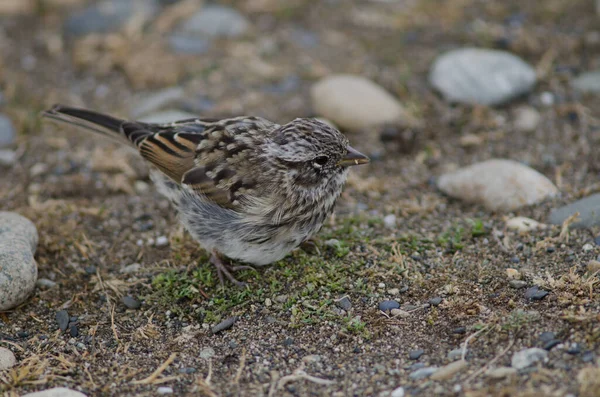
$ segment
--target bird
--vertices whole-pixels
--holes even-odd
[[[251,267],[268,265],[281,259],[294,249],[313,238],[333,211],[335,202],[340,196],[351,166],[370,163],[368,157],[350,146],[348,138],[335,128],[315,118],[298,118],[281,125],[261,117],[245,116],[218,119],[197,117],[166,123],[150,123],[123,119],[87,109],[60,105],[55,105],[41,114],[45,117],[74,125],[117,140],[134,148],[150,166],[150,177],[159,192],[171,201],[179,215],[179,220],[191,235],[210,255],[210,263],[215,267],[222,286],[225,278],[241,288],[247,284],[235,279],[233,272]],[[233,266],[231,260],[242,262],[248,265]]]

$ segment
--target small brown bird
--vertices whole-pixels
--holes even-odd
[[[237,286],[245,285],[233,277],[231,272],[248,267],[226,265],[220,255],[254,265],[261,266],[277,261],[318,232],[326,218],[331,214],[347,178],[349,166],[369,163],[368,157],[349,146],[348,139],[337,130],[315,119],[298,118],[282,126],[259,117],[238,117],[218,120],[197,118],[162,124],[155,124],[124,120],[89,110],[57,105],[43,113],[46,117],[76,125],[130,143],[152,166],[151,177],[160,192],[172,201],[180,214],[181,222],[202,247],[211,252],[211,263],[216,267],[221,283],[224,275]]]

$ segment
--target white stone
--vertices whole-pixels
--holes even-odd
[[[137,263],[133,263],[124,267],[119,271],[122,273],[129,274],[138,272],[142,267],[141,264]]]
[[[0,311],[11,309],[24,301],[34,289],[37,278],[37,266],[34,256],[38,241],[38,235],[35,225],[29,220],[18,214],[11,212],[0,212]]]
[[[594,246],[592,244],[588,243],[587,243],[583,245],[582,249],[584,252],[588,252],[594,249]]]
[[[156,238],[156,243],[155,243],[157,247],[163,247],[168,245],[169,243],[169,241],[167,237],[165,236],[160,236]]]
[[[514,126],[516,130],[526,132],[530,132],[535,130],[539,124],[541,120],[541,116],[539,112],[534,108],[529,106],[523,106],[516,109],[514,113]]]
[[[520,58],[510,53],[502,51],[474,48],[465,48],[447,52],[436,59],[432,67],[429,77],[430,84],[438,90],[448,101],[491,106],[501,104],[530,91],[536,81],[536,74],[534,69]]]
[[[21,397],[87,397],[86,395],[80,392],[63,387],[58,387],[54,388],[36,392],[30,393],[22,395]]]
[[[513,354],[511,361],[511,366],[517,370],[526,368],[540,361],[544,361],[547,357],[548,353],[546,350],[539,348],[530,348],[519,351]]]
[[[157,388],[157,393],[160,394],[171,394],[175,391],[170,387],[162,386],[164,387],[161,387]]]
[[[514,230],[523,233],[547,228],[547,225],[526,217],[514,217],[506,221],[506,227],[510,230]]]
[[[386,216],[385,216],[383,220],[384,223],[386,227],[390,228],[394,228],[396,225],[396,217],[394,214],[390,214]]]
[[[13,165],[17,162],[17,154],[15,151],[8,149],[0,149],[0,166],[9,167]]]
[[[524,165],[512,160],[500,159],[494,159],[471,165],[441,176],[438,180],[438,188],[450,196],[461,199],[467,202],[483,204],[488,210],[497,211],[511,211],[524,206],[535,204],[548,197],[556,196],[559,192],[552,182],[542,174]]]
[[[341,128],[353,131],[368,129],[387,123],[392,123],[400,121],[405,118],[405,113],[401,104],[390,94],[381,87],[370,80],[360,76],[350,75],[333,75],[324,78],[315,84],[311,89],[311,97],[314,109],[318,114],[330,120]]]
[[[600,93],[600,71],[596,70],[598,71],[586,72],[580,75],[572,81],[572,87],[577,91],[584,93]]]
[[[15,366],[17,362],[15,357],[12,351],[6,348],[2,347],[0,347],[0,371],[6,370],[11,368]]]
[[[210,359],[211,358],[216,354],[214,349],[210,347],[205,347],[207,348],[202,349],[199,354],[200,358],[206,359]]]
[[[398,387],[392,391],[390,395],[390,397],[404,397],[405,395],[405,391],[403,387]]]

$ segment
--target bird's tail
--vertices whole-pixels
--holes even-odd
[[[132,130],[123,127],[131,122],[121,119],[97,112],[89,110],[59,105],[58,104],[41,114],[45,117],[81,127],[87,130],[92,131],[116,140],[122,143],[126,142],[135,147],[134,141],[130,135]]]

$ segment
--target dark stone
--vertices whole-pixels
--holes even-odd
[[[540,342],[545,343],[555,339],[556,336],[555,333],[546,331],[541,333],[538,338]]]
[[[221,322],[213,327],[211,330],[212,333],[215,334],[228,329],[232,327],[239,317],[235,316],[226,319]]]
[[[546,297],[549,293],[548,291],[542,290],[538,288],[540,287],[535,286],[526,290],[525,294],[525,298],[526,298],[532,301],[537,301],[541,300]]]
[[[336,300],[336,305],[340,308],[346,311],[347,311],[352,308],[352,304],[348,296],[345,296],[343,297],[337,301]]]
[[[178,372],[182,374],[192,374],[196,372],[197,370],[196,368],[192,367],[184,367],[179,369]]]
[[[546,248],[546,252],[548,253],[552,253],[555,252],[556,248],[554,246],[550,246]]]
[[[595,355],[593,351],[587,350],[589,351],[584,352],[582,356],[582,361],[586,363],[588,363],[594,361]]]
[[[422,349],[418,349],[420,350],[414,350],[409,352],[409,358],[412,360],[417,360],[424,354],[424,350]]]
[[[141,306],[141,302],[132,297],[128,295],[129,296],[125,296],[122,298],[122,302],[127,308],[136,310],[140,308]]]
[[[96,274],[96,267],[92,265],[84,268],[84,270],[87,274],[92,275]]]
[[[69,320],[70,316],[66,310],[62,310],[58,312],[57,311],[55,318],[58,324],[59,328],[63,332],[67,330],[69,324]]]
[[[441,297],[433,297],[435,298],[431,298],[428,302],[429,303],[433,306],[437,306],[440,305],[443,300]]]
[[[462,326],[460,327],[454,328],[452,331],[453,334],[465,334],[466,332],[466,327]]]
[[[356,347],[353,349],[353,353],[358,354],[359,354],[363,351],[359,348],[361,347]]]
[[[580,344],[576,343],[575,343],[571,345],[567,351],[568,354],[575,355],[581,353],[581,348]]]
[[[286,346],[290,346],[294,343],[294,339],[290,337],[287,338],[283,341],[283,345]]]
[[[515,256],[511,258],[511,262],[517,264],[520,262],[520,261],[519,257]]]
[[[26,331],[18,331],[17,333],[17,337],[22,338],[27,338],[29,335],[30,334]]]
[[[396,301],[392,300],[388,300],[380,302],[378,306],[379,310],[386,312],[391,310],[400,308],[400,304]]]
[[[71,325],[69,331],[71,337],[76,337],[80,334],[79,333],[78,329],[76,325]]]
[[[543,349],[549,351],[556,346],[562,342],[563,341],[556,339],[554,339],[549,341],[544,344]]]

